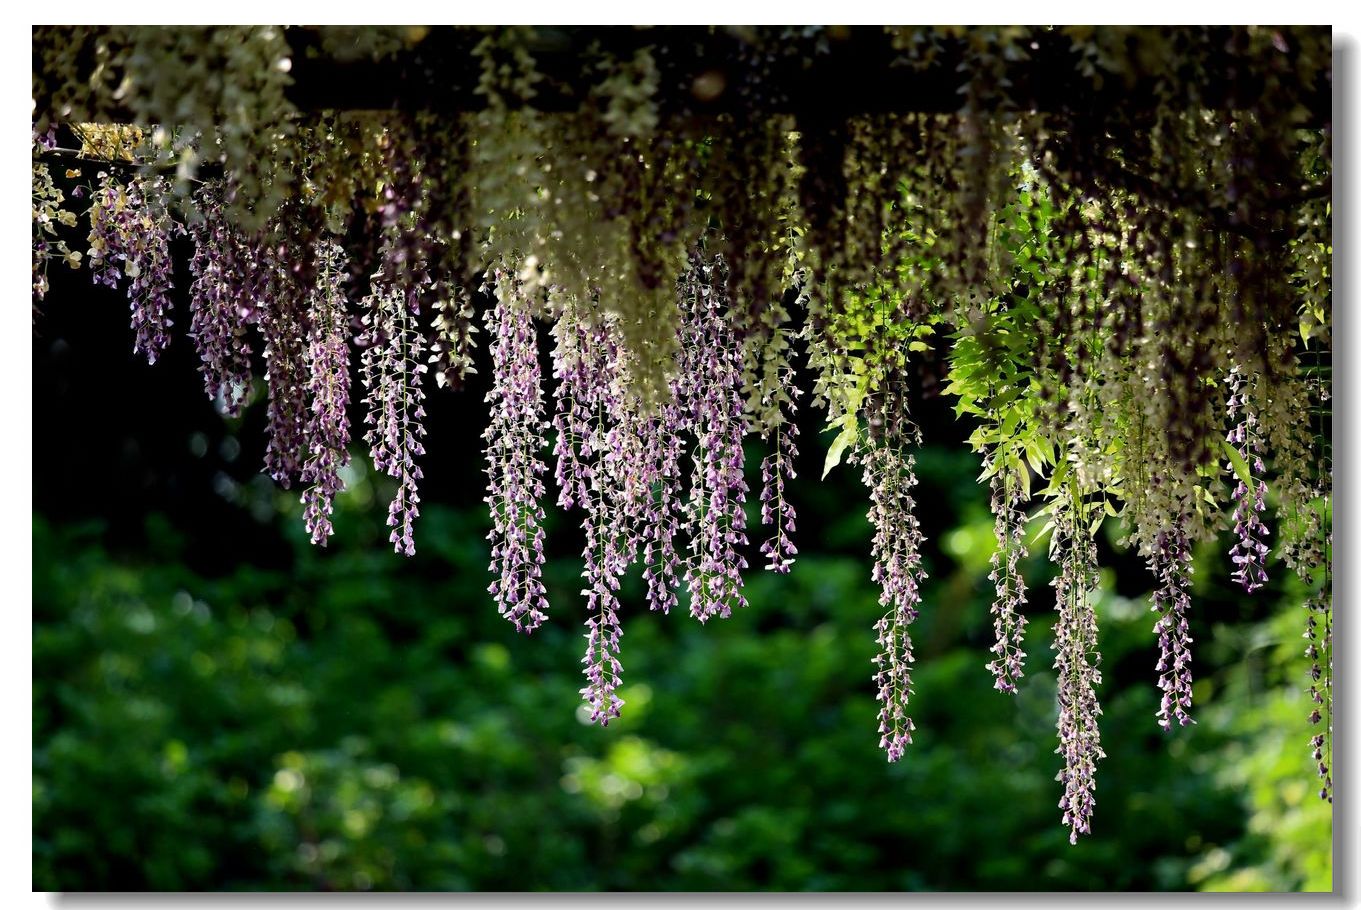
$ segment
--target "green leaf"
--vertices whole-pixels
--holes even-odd
[[[1248,464],[1231,444],[1225,441],[1223,446],[1234,472],[1247,488],[1250,494],[1255,486]]]
[[[858,422],[854,414],[849,414],[841,421],[843,425],[841,431],[829,446],[824,463],[822,478],[825,479],[831,470],[841,462],[844,451],[855,442],[858,435]]]
[[[1025,456],[1030,465],[1037,475],[1043,476],[1046,458],[1038,442],[1034,443],[1027,442],[1025,449]]]

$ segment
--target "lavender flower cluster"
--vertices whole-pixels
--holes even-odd
[[[640,442],[648,473],[656,489],[655,495],[647,497],[645,509],[639,520],[643,549],[643,573],[649,609],[666,614],[679,603],[677,594],[682,568],[676,542],[681,527],[682,507],[679,495],[681,478],[682,438],[683,421],[679,407],[672,401],[663,405],[658,416],[644,418],[640,430]]]
[[[385,177],[377,206],[382,244],[379,253],[378,277],[383,284],[401,292],[414,312],[419,310],[420,296],[433,284],[429,273],[433,240],[426,227],[424,185],[410,150],[399,134],[387,130],[381,141]]]
[[[1240,477],[1233,491],[1235,506],[1233,518],[1237,540],[1229,553],[1234,566],[1233,577],[1250,594],[1264,585],[1267,579],[1266,562],[1268,547],[1265,541],[1268,532],[1262,518],[1266,508],[1266,485],[1262,477],[1266,470],[1261,455],[1262,444],[1257,432],[1257,417],[1248,400],[1245,381],[1238,367],[1234,365],[1228,373],[1229,394],[1227,409],[1229,421],[1234,424],[1227,439],[1250,472],[1249,482]]]
[[[757,377],[747,381],[754,389],[747,395],[754,426],[770,449],[762,462],[761,523],[771,528],[771,535],[761,544],[760,552],[766,559],[766,570],[782,574],[789,573],[798,551],[792,539],[796,529],[796,511],[786,492],[786,482],[797,477],[796,470],[798,426],[794,421],[798,408],[797,398],[801,394],[788,354],[791,344],[788,309],[781,303],[771,304],[762,316],[766,323],[748,337],[748,361],[754,360]],[[799,290],[798,300],[807,305],[807,293],[803,285],[805,277],[800,271],[791,276]]]
[[[747,544],[745,506],[747,491],[742,440],[746,432],[745,404],[742,392],[742,355],[727,314],[727,270],[720,258],[708,263],[696,256],[681,283],[680,361],[673,391],[682,421],[696,440],[689,496],[684,511],[684,525],[690,539],[683,572],[691,603],[691,615],[703,622],[715,617],[729,617],[735,608],[746,607],[741,571],[748,567],[740,549]]]
[[[1163,692],[1157,716],[1159,725],[1169,731],[1174,720],[1183,727],[1194,722],[1190,715],[1192,688],[1190,638],[1187,616],[1190,606],[1191,549],[1184,529],[1179,526],[1159,533],[1155,550],[1151,558],[1151,566],[1158,580],[1158,586],[1153,595],[1153,609],[1160,615],[1154,626],[1158,639],[1159,657],[1156,667],[1160,674],[1157,686]]]
[[[135,353],[143,353],[152,365],[169,344],[172,323],[170,294],[173,288],[173,264],[170,251],[170,239],[184,230],[171,217],[165,202],[170,188],[165,178],[133,176],[124,184],[109,172],[99,172],[99,185],[92,196],[90,214],[89,256],[93,282],[116,289],[121,278],[127,277]]]
[[[408,295],[375,275],[370,296],[365,299],[362,378],[366,393],[366,438],[375,468],[398,481],[398,488],[389,505],[387,524],[392,529],[389,539],[397,552],[411,557],[415,551],[413,525],[419,514],[418,484],[423,475],[416,459],[424,454],[425,416],[422,378],[429,368],[424,358],[424,338],[416,322],[417,314]]]
[[[588,611],[583,695],[592,720],[604,724],[620,714],[619,579],[641,551],[649,608],[666,613],[676,604],[678,583],[683,577],[690,595],[692,616],[704,621],[744,605],[741,571],[746,565],[739,549],[746,544],[742,439],[747,429],[741,385],[741,350],[728,321],[727,272],[720,258],[707,262],[697,255],[679,285],[682,318],[678,331],[680,358],[665,401],[649,409],[631,389],[630,356],[616,315],[572,297],[558,301],[552,369],[555,378],[554,453],[559,506],[582,509],[586,542],[583,573]],[[772,496],[767,508],[777,510],[786,536],[793,531],[793,513]],[[681,465],[689,440],[692,468],[687,498],[682,502]],[[687,539],[689,554],[682,560],[676,544],[681,534]],[[779,448],[779,459],[793,459],[793,442]],[[782,560],[792,557],[792,542],[780,549]],[[792,476],[792,469],[780,465],[779,477]]]
[[[1022,647],[1027,620],[1021,611],[1027,600],[1025,580],[1019,569],[1019,562],[1026,554],[1025,540],[1025,515],[1021,508],[1022,497],[1020,483],[1010,471],[1000,471],[991,478],[991,508],[995,518],[995,532],[997,548],[992,557],[989,578],[995,585],[995,597],[991,609],[994,620],[995,643],[990,650],[996,657],[987,666],[995,678],[994,688],[1012,695],[1018,690],[1018,681],[1024,676],[1023,665],[1026,654]]]
[[[621,354],[613,321],[600,313],[586,314],[580,301],[569,301],[554,328],[557,344],[553,353],[557,406],[553,422],[558,435],[554,447],[560,506],[582,509],[585,537],[583,577],[587,609],[586,653],[582,660],[587,683],[580,691],[593,721],[604,725],[619,716],[623,703],[617,694],[623,669],[618,658],[622,629],[618,616],[620,579],[634,558],[637,511],[629,503],[640,498],[633,467],[639,462],[629,443],[631,424],[622,393]]]
[[[195,247],[189,265],[193,281],[190,290],[191,323],[189,333],[201,360],[199,367],[208,397],[228,416],[239,416],[248,402],[252,379],[248,327],[255,317],[255,290],[252,279],[258,272],[251,246],[227,218],[221,187],[206,184],[195,196],[201,218],[188,226]]]
[[[349,464],[350,425],[347,411],[350,395],[349,358],[349,320],[342,286],[348,270],[343,249],[335,242],[325,241],[317,248],[318,280],[309,297],[308,374],[307,390],[310,401],[307,426],[308,458],[302,469],[302,481],[309,485],[302,494],[305,524],[313,543],[325,545],[333,532],[331,517],[335,495],[344,487],[339,472]]]
[[[1307,640],[1306,655],[1310,660],[1310,699],[1314,706],[1309,718],[1311,724],[1321,729],[1310,737],[1310,745],[1320,783],[1319,798],[1332,803],[1332,782],[1331,778],[1333,717],[1332,681],[1333,676],[1332,617],[1332,595],[1330,582],[1325,584],[1322,591],[1311,597],[1306,606],[1308,614],[1305,636]]]
[[[484,435],[488,482],[487,502],[494,526],[488,536],[491,546],[491,571],[494,579],[488,589],[497,604],[498,612],[526,633],[534,631],[546,618],[548,606],[542,578],[544,532],[542,507],[544,463],[540,454],[545,430],[536,334],[527,299],[520,294],[513,275],[500,266],[491,272],[489,286],[497,303],[486,312],[486,327],[491,340],[493,364],[492,386],[485,397],[492,413]]]
[[[916,484],[915,459],[909,447],[919,442],[919,433],[906,414],[906,401],[888,391],[882,393],[882,409],[872,418],[871,431],[855,457],[860,461],[871,504],[868,516],[874,532],[872,543],[872,578],[880,587],[879,602],[887,611],[875,625],[879,650],[873,660],[879,712],[880,747],[886,751],[889,762],[901,759],[916,727],[906,712],[912,691],[911,668],[914,658],[908,627],[917,619],[921,582],[926,576],[921,564],[920,549],[923,541],[912,491]]]
[[[553,452],[555,459],[555,478],[558,489],[557,504],[564,509],[587,506],[595,467],[590,458],[596,440],[592,418],[595,407],[610,394],[608,388],[611,378],[600,369],[600,358],[592,344],[596,334],[581,319],[578,305],[573,301],[561,314],[551,330],[557,341],[552,355],[553,375],[557,382],[555,393],[556,406],[552,424],[556,434]]]
[[[773,450],[762,460],[761,522],[772,528],[772,535],[761,544],[760,551],[767,559],[766,569],[781,574],[788,574],[798,551],[792,539],[796,529],[796,512],[786,493],[785,483],[797,477],[794,465],[797,454],[797,425],[791,422],[777,425],[768,435],[774,437]]]
[[[1055,669],[1058,679],[1058,752],[1064,761],[1057,778],[1065,791],[1058,805],[1063,811],[1062,823],[1070,827],[1070,843],[1075,844],[1079,834],[1090,834],[1094,803],[1096,762],[1106,757],[1101,745],[1098,719],[1102,713],[1095,691],[1101,680],[1097,621],[1090,594],[1096,583],[1096,547],[1079,513],[1080,502],[1071,491],[1055,512],[1055,527],[1051,548],[1062,570],[1053,582],[1058,614],[1055,629]]]
[[[308,454],[307,431],[308,343],[304,305],[307,290],[297,281],[292,265],[312,252],[301,247],[285,230],[276,245],[263,245],[258,252],[262,274],[258,286],[258,325],[265,342],[267,406],[267,443],[264,468],[279,485],[288,490],[300,476]]]

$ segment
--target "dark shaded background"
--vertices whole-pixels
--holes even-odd
[[[992,692],[988,661],[991,522],[966,426],[934,391],[940,366],[924,365],[915,411],[927,441],[918,459],[927,580],[916,646],[915,745],[892,767],[877,748],[871,660],[878,607],[869,572],[865,495],[851,466],[818,483],[827,438],[818,434],[821,412],[805,413],[797,484],[801,556],[790,577],[748,572],[749,609],[703,628],[684,614],[646,614],[636,576],[624,588],[625,717],[601,731],[577,713],[581,632],[579,535],[571,520],[549,509],[551,622],[527,639],[498,617],[488,596],[481,449],[488,357],[481,349],[475,385],[458,395],[431,390],[417,557],[395,556],[386,542],[386,480],[375,479],[360,445],[329,549],[307,544],[296,499],[258,473],[264,449],[263,388],[242,420],[223,421],[203,394],[179,293],[174,344],[154,368],[132,355],[125,298],[57,265],[34,336],[34,876],[36,889],[1134,889],[1331,887],[1330,814],[1312,795],[1303,653],[1301,593],[1275,564],[1270,587],[1250,598],[1230,589],[1222,551],[1198,553],[1194,615],[1197,725],[1165,736],[1158,727],[1149,575],[1109,522],[1102,535],[1103,744],[1094,833],[1072,848],[1059,821],[1049,573],[1041,540],[1025,565],[1031,586],[1028,675],[1018,697]],[[760,457],[754,442],[747,458],[753,486]],[[177,287],[188,287],[182,247]]]

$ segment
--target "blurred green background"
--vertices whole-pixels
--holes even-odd
[[[789,577],[748,572],[749,609],[703,628],[681,611],[668,617],[646,613],[636,576],[624,588],[625,716],[602,731],[577,711],[581,631],[579,538],[566,517],[550,512],[550,623],[530,638],[518,637],[489,602],[480,469],[481,389],[432,396],[425,501],[413,560],[391,553],[382,523],[389,490],[356,460],[328,550],[306,543],[294,494],[277,491],[257,472],[263,444],[261,405],[238,421],[222,422],[203,398],[187,338],[153,369],[130,358],[123,301],[79,275],[57,277],[35,340],[33,887],[37,889],[251,889],[1326,890],[1331,888],[1331,811],[1316,798],[1308,747],[1302,593],[1278,564],[1270,587],[1249,599],[1229,587],[1223,551],[1198,553],[1194,613],[1196,726],[1165,734],[1157,727],[1151,575],[1117,544],[1114,522],[1102,530],[1103,743],[1093,835],[1070,847],[1059,809],[1046,542],[1031,547],[1027,676],[1016,698],[992,691],[988,661],[991,525],[977,464],[937,387],[939,364],[924,363],[917,405],[929,445],[919,455],[928,578],[916,638],[915,742],[902,762],[889,766],[877,746],[871,660],[878,607],[869,575],[869,531],[856,472],[843,466],[821,484],[817,414],[805,420],[799,485],[801,557]]]

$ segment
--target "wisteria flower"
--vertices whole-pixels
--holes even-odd
[[[135,352],[144,354],[150,364],[154,364],[170,342],[173,272],[170,243],[172,237],[184,231],[171,217],[165,201],[170,191],[165,178],[134,176],[124,183],[109,172],[100,172],[98,188],[91,198],[89,252],[92,279],[96,283],[116,289],[122,278],[127,278]]]
[[[399,554],[414,555],[414,521],[420,515],[418,485],[423,475],[416,460],[424,454],[425,419],[423,378],[429,368],[424,358],[424,338],[416,322],[417,314],[407,293],[375,276],[371,295],[364,300],[365,348],[362,361],[362,379],[367,392],[365,399],[367,429],[365,436],[376,469],[398,481],[398,488],[389,506],[387,524],[391,529],[389,540]]]
[[[488,482],[487,503],[491,511],[493,527],[490,533],[492,582],[489,588],[499,611],[521,631],[532,632],[546,619],[548,607],[542,576],[544,534],[542,500],[545,491],[542,477],[546,469],[542,458],[544,422],[536,332],[527,300],[520,294],[512,275],[499,266],[490,277],[496,303],[485,314],[493,361],[492,386],[485,397],[492,414],[484,435]]]
[[[309,486],[303,491],[304,521],[313,543],[325,544],[333,530],[331,518],[335,496],[344,487],[339,472],[349,464],[350,425],[347,411],[350,393],[349,364],[349,322],[342,284],[347,272],[343,250],[333,241],[323,241],[318,250],[318,281],[309,299],[310,323],[308,342],[308,458],[302,470],[302,481]]]

